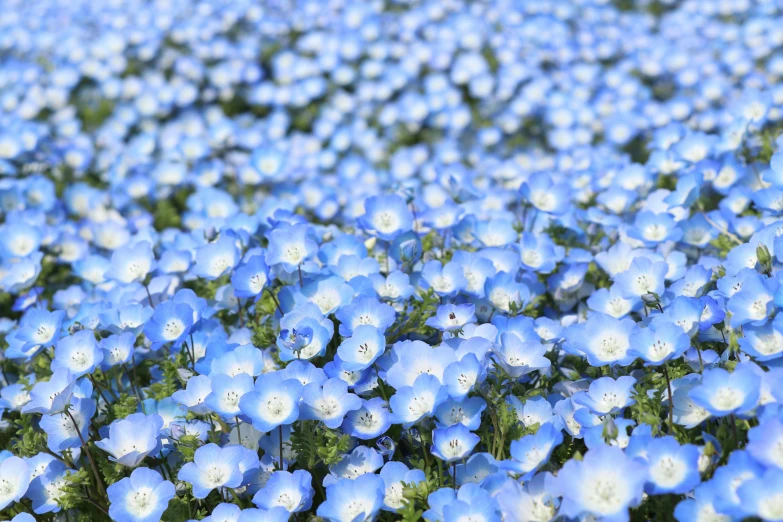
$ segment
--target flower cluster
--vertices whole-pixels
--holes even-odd
[[[486,0],[161,1],[10,0],[0,18],[0,520],[155,522],[353,521],[504,522],[674,520],[680,522],[783,519],[783,313],[783,153],[783,3],[766,0]]]

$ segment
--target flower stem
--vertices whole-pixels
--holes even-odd
[[[100,493],[105,499],[106,492],[91,453],[82,435],[77,422],[67,407],[65,410],[66,415],[70,418],[73,424],[89,462]]]
[[[279,469],[283,471],[283,434],[282,425],[278,425],[279,447]]]
[[[666,362],[663,365],[663,372],[666,380],[668,393],[669,403],[668,419],[669,427],[669,434],[673,434],[673,397],[670,378]]]

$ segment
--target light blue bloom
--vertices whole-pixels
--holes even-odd
[[[165,479],[157,472],[148,468],[136,468],[129,477],[124,478],[108,487],[107,492],[110,504],[109,513],[112,519],[121,522],[152,522],[160,519],[162,514],[167,508],[169,503],[176,495],[174,484]]]

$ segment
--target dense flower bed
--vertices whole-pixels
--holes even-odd
[[[78,521],[412,521],[473,522],[671,520],[681,521],[783,520],[783,318],[776,315],[783,297],[783,10],[783,3],[770,0],[311,0],[67,0],[10,0],[0,12],[0,326],[2,340],[0,406],[0,519]]]

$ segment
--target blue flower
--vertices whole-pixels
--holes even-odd
[[[145,325],[143,330],[145,335],[152,343],[153,350],[158,349],[166,344],[171,343],[175,346],[180,346],[186,339],[190,333],[193,322],[193,310],[189,305],[182,303],[178,304],[171,301],[167,301],[157,305],[151,318]]]
[[[146,415],[142,413],[134,413],[123,419],[115,420],[108,428],[108,437],[96,442],[96,446],[110,454],[110,460],[129,467],[136,467],[149,455],[155,455],[161,451],[159,437],[163,424],[163,418],[156,414]]]
[[[381,302],[374,298],[368,297],[359,297],[350,304],[344,307],[337,312],[335,316],[340,322],[339,333],[343,336],[349,336],[353,335],[354,329],[362,325],[368,325],[373,326],[384,333],[394,322],[396,318],[396,311],[389,305]]]
[[[690,444],[681,445],[671,436],[652,439],[646,449],[649,473],[649,479],[647,489],[650,494],[659,494],[672,493],[679,494],[693,490],[700,482],[699,467],[700,452],[697,446]]]
[[[366,474],[352,479],[341,479],[326,487],[326,500],[318,506],[316,514],[329,522],[353,522],[357,520],[373,520],[383,505],[385,493],[385,487],[383,479],[376,475]]]
[[[547,462],[553,450],[563,442],[563,436],[559,428],[551,423],[541,425],[535,434],[527,435],[518,440],[511,442],[510,450],[511,460],[501,462],[500,467],[524,475],[533,473]]]
[[[134,355],[134,347],[136,340],[136,335],[130,332],[126,332],[119,335],[111,335],[100,340],[99,347],[102,352],[102,358],[100,368],[105,371],[117,365],[123,365],[132,359]]]
[[[483,381],[486,374],[486,370],[474,353],[468,353],[459,360],[448,365],[443,372],[443,383],[447,388],[448,393],[451,398],[458,400],[462,399],[473,390],[475,386]]]
[[[95,333],[91,330],[82,330],[72,335],[60,339],[55,348],[55,357],[52,362],[52,370],[65,369],[69,371],[75,377],[79,377],[85,374],[90,373],[103,361],[103,353],[100,349],[95,339]]]
[[[401,234],[411,230],[413,223],[413,215],[404,200],[396,194],[382,196],[374,196],[367,198],[364,202],[365,213],[359,217],[358,223],[366,232],[386,241],[390,241]]]
[[[268,432],[279,426],[290,424],[298,418],[299,412],[299,402],[303,387],[300,381],[293,379],[286,379],[279,373],[262,374],[256,381],[254,391],[245,394],[240,398],[239,407],[243,414],[250,418],[253,424],[259,431]]]
[[[637,380],[630,376],[623,376],[616,379],[609,377],[602,377],[590,383],[588,391],[580,391],[574,394],[573,399],[574,403],[585,406],[592,412],[598,415],[602,415],[619,413],[625,408],[635,403],[635,401],[630,395]]]
[[[155,259],[151,244],[146,241],[141,241],[132,245],[127,245],[114,250],[111,257],[111,263],[109,268],[104,274],[104,278],[126,284],[133,282],[143,282],[148,275],[155,269],[156,265]]]
[[[406,465],[400,462],[390,461],[384,465],[379,474],[383,480],[385,488],[384,497],[384,510],[395,512],[404,506],[406,502],[403,492],[404,485],[416,485],[425,480],[425,475],[423,471],[419,469],[410,470]]]
[[[30,392],[30,401],[22,407],[22,413],[27,414],[31,413],[52,414],[62,412],[70,402],[72,392],[76,382],[72,374],[66,369],[60,369],[53,372],[53,373],[48,381],[38,381]]]
[[[244,477],[238,465],[244,456],[245,447],[235,445],[223,447],[210,443],[198,448],[195,453],[193,462],[186,463],[180,470],[177,476],[178,480],[190,483],[193,489],[193,496],[198,499],[204,499],[214,488],[238,488],[242,483]]]
[[[537,370],[542,370],[551,367],[551,361],[545,357],[546,347],[537,340],[523,341],[517,336],[511,333],[501,333],[501,344],[499,348],[495,348],[495,352],[502,367],[511,377],[519,377]]]
[[[362,400],[357,396],[348,392],[348,385],[340,379],[332,378],[321,384],[315,382],[307,384],[303,389],[299,420],[321,420],[328,428],[335,429],[340,427],[347,413],[352,411],[359,410],[362,406]]]
[[[364,474],[370,474],[382,467],[384,459],[379,452],[372,448],[360,445],[353,449],[351,453],[343,456],[341,460],[337,463],[329,466],[330,474],[325,477],[324,482],[324,487],[344,478],[355,478]]]
[[[204,404],[227,420],[232,420],[241,413],[239,405],[240,400],[244,395],[253,391],[254,385],[252,376],[245,373],[239,373],[233,377],[222,373],[218,373],[210,376],[211,391],[204,400]]]
[[[545,173],[536,173],[529,177],[520,187],[520,194],[524,202],[528,203],[541,212],[550,213],[556,215],[564,214],[570,207],[570,196],[568,187],[564,184],[560,183],[556,183],[550,175]]]
[[[31,356],[35,354],[40,348],[53,346],[60,336],[60,328],[65,315],[64,311],[59,310],[51,312],[45,310],[33,308],[24,314],[15,335],[18,340],[23,341],[22,350]]]
[[[81,444],[82,439],[87,440],[89,436],[88,432],[92,418],[96,411],[96,404],[94,400],[87,398],[78,398],[74,396],[69,404],[67,413],[57,413],[42,416],[40,423],[41,428],[47,435],[47,446],[54,452],[59,452],[77,447]]]
[[[669,270],[668,264],[663,261],[653,261],[646,257],[641,256],[633,259],[628,269],[615,276],[615,280],[623,297],[627,299],[634,298],[638,298],[650,294],[656,296],[663,295],[665,287],[665,277]]]
[[[231,277],[231,281],[236,297],[241,298],[253,298],[256,303],[259,300],[265,287],[269,284],[269,268],[266,264],[263,255],[259,254],[251,257],[234,271]]]
[[[361,440],[368,440],[376,438],[380,436],[388,430],[392,423],[391,416],[388,404],[381,397],[377,397],[363,401],[361,407],[347,412],[345,420],[342,425],[343,432]]]
[[[745,482],[736,490],[741,502],[741,508],[747,515],[759,517],[764,520],[783,520],[783,502],[781,498],[783,494],[783,471],[776,469],[769,469],[760,477],[755,477]]]
[[[481,423],[481,415],[486,407],[486,402],[481,397],[472,397],[459,401],[449,398],[439,404],[435,409],[434,413],[438,420],[435,424],[439,427],[447,427],[455,424],[460,423],[472,430],[478,430]]]
[[[699,406],[705,409],[715,416],[724,416],[736,413],[744,413],[755,408],[758,402],[760,391],[760,379],[750,368],[740,365],[731,373],[721,368],[716,368],[705,371],[700,384],[690,390],[689,397]]]
[[[628,352],[645,360],[645,365],[656,366],[663,364],[667,361],[678,358],[690,347],[690,338],[683,331],[681,327],[667,321],[653,322],[650,327],[641,330],[634,338],[633,347]]]
[[[8,506],[15,502],[19,502],[27,491],[31,480],[29,466],[23,459],[15,456],[10,456],[0,462],[0,481],[3,485],[0,495],[0,509],[4,509]]]
[[[195,262],[193,269],[193,274],[208,280],[214,280],[225,274],[231,272],[240,260],[240,253],[236,246],[236,240],[230,235],[222,235],[215,242],[202,246],[196,251]]]
[[[447,463],[451,463],[466,458],[473,450],[480,440],[478,436],[472,433],[467,427],[459,423],[446,428],[440,428],[433,430],[432,435],[433,444],[431,450],[432,454]]]
[[[399,388],[395,394],[390,399],[390,404],[392,411],[392,423],[409,425],[418,421],[425,417],[432,415],[436,407],[448,398],[448,394],[437,377],[425,373],[416,378],[412,385]]]
[[[385,338],[381,329],[371,325],[360,325],[353,329],[351,337],[339,345],[337,353],[341,360],[343,368],[350,371],[361,371],[373,365],[378,358],[384,353],[386,346]]]
[[[630,352],[631,344],[631,337],[637,333],[638,327],[631,319],[625,319],[619,320],[604,314],[595,314],[590,316],[586,322],[569,327],[564,334],[568,342],[564,347],[568,351],[570,346],[574,353],[584,354],[591,366],[617,365],[626,366],[634,360],[634,355]]]
[[[314,240],[309,237],[310,228],[303,224],[289,226],[283,225],[271,231],[268,236],[269,244],[265,257],[266,264],[271,267],[280,265],[284,271],[290,273],[295,271],[306,261],[317,253],[318,246]]]
[[[109,509],[109,514],[113,520],[120,522],[152,522],[160,519],[170,502],[176,495],[174,484],[167,480],[163,479],[159,473],[148,468],[136,468],[129,477],[124,478],[108,487],[107,492],[110,504]]]
[[[253,496],[253,503],[260,508],[267,510],[280,506],[290,513],[296,513],[310,509],[315,491],[311,486],[312,476],[306,470],[297,470],[292,473],[285,471],[277,471],[272,474],[264,487]]]
[[[628,509],[636,506],[642,501],[643,487],[649,474],[645,465],[625,455],[621,449],[611,446],[600,446],[588,451],[580,461],[572,459],[565,463],[558,474],[555,488],[558,494],[563,496],[559,513],[567,517],[575,518],[585,515],[591,514],[604,520],[628,520]]]
[[[477,321],[474,314],[475,306],[471,304],[458,305],[446,304],[438,307],[435,317],[428,318],[425,322],[426,325],[445,332],[452,332],[457,331],[463,328],[465,324]]]

